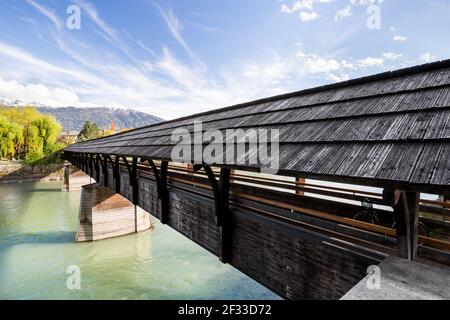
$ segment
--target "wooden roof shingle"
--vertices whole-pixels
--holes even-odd
[[[79,153],[124,155],[151,158],[157,160],[170,160],[171,150],[176,143],[171,141],[171,134],[175,128],[184,128],[192,132],[194,121],[202,121],[203,130],[250,129],[280,129],[280,173],[298,176],[333,178],[343,181],[364,181],[370,184],[396,184],[417,188],[450,191],[450,60],[438,62],[320,87],[255,101],[165,122],[102,138],[69,146],[66,151]],[[258,169],[259,164],[248,165],[248,169]],[[240,154],[244,158],[249,154]]]

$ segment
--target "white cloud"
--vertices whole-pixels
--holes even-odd
[[[374,67],[382,67],[384,64],[384,60],[381,58],[368,57],[364,59],[362,59],[357,61],[357,65],[361,68]]]
[[[303,9],[312,10],[315,2],[315,0],[298,0],[293,2],[293,4],[289,7],[288,5],[284,4],[281,5],[281,12],[291,14],[299,11]]]
[[[397,60],[402,57],[404,56],[401,54],[399,54],[391,52],[386,52],[388,53],[383,53],[382,55],[384,59],[389,60]]]
[[[157,7],[166,23],[169,29],[173,36],[178,42],[186,51],[190,56],[190,57],[194,58],[194,54],[193,52],[184,39],[182,35],[183,26],[176,16],[175,16],[173,11],[172,8],[165,10],[157,3],[155,2],[155,6]]]
[[[96,30],[101,37],[102,37],[112,45],[119,49],[126,55],[131,59],[134,60],[134,57],[131,56],[129,47],[121,39],[117,30],[116,30],[105,21],[101,18],[95,7],[90,3],[86,1],[82,0],[75,0],[76,2],[91,20],[97,27],[98,29]]]
[[[336,12],[335,19],[337,21],[345,17],[347,17],[353,14],[352,10],[352,6],[350,5],[348,5],[343,8],[343,9]]]
[[[428,63],[432,61],[436,60],[437,57],[428,52],[425,53],[421,55],[420,54],[420,59],[425,62]]]
[[[62,29],[63,27],[63,23],[57,16],[53,11],[41,5],[35,1],[31,0],[27,0],[27,2],[50,20],[51,20],[54,25],[59,29]]]
[[[397,60],[401,58],[402,54],[389,53],[385,53],[378,57],[368,57],[361,59],[353,60],[355,59],[342,59],[342,60],[324,57],[316,54],[306,53],[301,50],[296,53],[296,58],[298,63],[298,67],[304,74],[311,75],[318,75],[333,81],[341,81],[348,80],[350,76],[349,72],[354,72],[367,69],[368,68],[374,68],[383,69],[386,60]]]
[[[286,13],[290,14],[298,12],[304,10],[310,10],[310,11],[314,10],[315,4],[320,3],[329,3],[335,0],[297,0],[293,2],[291,6],[289,6],[283,3],[282,2],[280,10],[282,13]]]
[[[315,12],[310,12],[312,13],[306,12],[300,12],[300,14],[299,15],[301,20],[305,22],[310,21],[316,20],[316,19],[320,18],[320,15]]]
[[[398,42],[404,42],[408,39],[407,38],[406,36],[402,36],[398,35],[393,37],[393,41]]]
[[[378,3],[379,4],[383,3],[385,1],[383,0],[350,0],[350,2],[352,5],[367,6]]]
[[[129,35],[131,42],[123,43],[120,37],[124,33],[116,30],[102,20],[94,8],[84,1],[77,0],[89,8],[90,13],[85,13],[104,40],[114,45],[108,50],[100,50],[98,41],[87,45],[76,41],[73,37],[65,37],[64,30],[52,32],[53,38],[47,37],[46,41],[54,41],[61,52],[70,58],[63,63],[50,62],[47,57],[43,57],[6,43],[0,42],[0,95],[13,99],[32,101],[58,106],[74,105],[79,106],[131,107],[169,119],[298,89],[302,86],[308,86],[309,81],[342,81],[369,67],[382,68],[384,60],[393,59],[395,54],[388,53],[379,57],[346,60],[302,51],[279,54],[274,52],[258,61],[238,62],[234,65],[221,69],[219,76],[209,74],[200,61],[193,59],[183,62],[167,47],[162,47],[162,54]],[[194,55],[188,44],[182,36],[182,23],[171,10],[165,11],[158,8],[173,35],[182,46]],[[123,49],[129,53],[125,62],[114,55],[114,48]],[[144,60],[140,61],[132,58],[134,50],[139,50],[146,53]],[[306,8],[311,2],[302,2],[304,9],[295,10],[311,15],[317,12]],[[312,1],[312,8],[314,4],[327,1]]]
[[[353,15],[353,7],[358,6],[367,6],[375,4],[381,4],[385,1],[383,0],[350,0],[350,2],[342,9],[337,11],[335,15],[335,21],[337,21],[349,16]]]
[[[33,83],[23,84],[13,80],[8,81],[3,79],[0,76],[0,97],[16,100],[20,100],[28,102],[38,102],[46,105],[55,106],[63,106],[74,105],[78,103],[79,99],[77,94],[65,88],[54,87],[50,87],[43,84],[37,84]]]

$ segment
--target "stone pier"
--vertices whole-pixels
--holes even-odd
[[[134,205],[128,200],[120,195],[114,193],[111,189],[94,184],[82,186],[81,201],[79,215],[79,225],[76,237],[76,242],[93,241],[115,237],[147,230],[151,228],[150,215],[145,211]]]
[[[77,191],[82,190],[82,186],[90,184],[95,181],[88,175],[74,166],[67,162],[64,166],[63,180],[62,191]]]

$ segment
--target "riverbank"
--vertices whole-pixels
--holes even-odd
[[[13,183],[27,182],[40,181],[59,181],[63,179],[63,173],[64,163],[43,164],[39,164],[31,166],[20,162],[0,162],[0,184]]]

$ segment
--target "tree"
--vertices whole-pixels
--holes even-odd
[[[20,107],[22,108],[0,106],[0,116],[3,116],[9,124],[14,126],[13,127],[15,135],[13,139],[14,141],[15,149],[14,153],[18,156],[24,156],[29,152],[35,151],[42,147],[42,143],[38,135],[38,129],[31,124],[42,116],[44,116],[33,107]]]
[[[0,104],[0,158],[19,158],[24,159],[28,163],[34,163],[43,159],[54,159],[58,162],[58,155],[60,150],[66,146],[59,138],[61,131],[61,126],[53,116],[46,115],[42,114],[32,107],[23,107],[19,108],[2,106]]]
[[[13,156],[14,154],[14,141],[13,136],[11,132],[12,126],[10,122],[4,116],[0,115],[0,158],[6,158],[11,155]]]
[[[101,132],[97,124],[89,121],[86,121],[82,129],[78,135],[77,140],[81,142],[98,138],[101,136]]]
[[[54,146],[61,132],[61,126],[54,117],[49,115],[45,115],[36,120],[32,122],[32,125],[38,129],[38,135],[42,140],[42,145],[44,154],[48,154],[54,152],[55,147]]]

